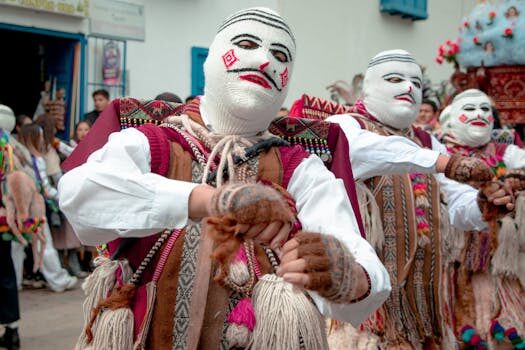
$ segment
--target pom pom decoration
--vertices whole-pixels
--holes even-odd
[[[475,349],[479,350],[484,349],[488,349],[488,344],[484,341],[473,327],[469,325],[466,325],[461,328],[460,333],[460,339],[469,346]]]

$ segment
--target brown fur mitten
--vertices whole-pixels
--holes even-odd
[[[507,173],[505,177],[505,184],[510,188],[511,188],[514,193],[525,190],[525,170],[521,169],[512,169],[507,171]]]
[[[445,169],[445,175],[446,177],[461,183],[466,183],[477,186],[491,180],[493,176],[492,172],[488,166],[480,159],[472,157],[465,157],[454,153],[449,160]]]
[[[212,200],[212,209],[214,216],[207,219],[208,231],[216,243],[212,256],[219,264],[222,270],[215,280],[221,280],[228,274],[230,262],[244,240],[241,228],[246,225],[251,226],[279,221],[290,224],[293,220],[293,215],[289,206],[281,194],[272,187],[260,184],[251,183],[249,184],[237,184],[225,185],[217,191]]]
[[[492,193],[497,191],[501,189],[505,190],[508,195],[513,197],[512,191],[509,187],[504,184],[500,182],[494,181],[490,183],[485,185],[484,188],[479,190],[477,199],[478,205],[485,221],[490,222],[488,221],[499,219],[513,211],[509,211],[505,205],[496,205],[488,200],[485,191],[490,188]]]
[[[353,271],[357,264],[351,252],[335,237],[328,235],[322,235],[318,233],[301,232],[294,238],[299,242],[298,253],[298,258],[304,259],[306,263],[305,271],[310,276],[309,283],[306,288],[317,292],[325,298],[335,303],[349,303],[355,301],[355,293],[356,283]]]

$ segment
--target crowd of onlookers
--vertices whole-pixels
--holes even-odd
[[[87,277],[92,270],[91,262],[97,253],[96,248],[82,245],[75,234],[71,226],[59,209],[57,185],[62,175],[61,162],[71,155],[76,147],[90,131],[93,125],[110,102],[110,95],[106,89],[95,90],[92,94],[94,109],[84,115],[76,126],[72,138],[67,142],[60,139],[57,134],[64,130],[65,102],[64,104],[65,91],[59,89],[51,99],[50,86],[47,81],[33,116],[22,114],[15,116],[13,111],[7,106],[0,105],[0,117],[17,119],[12,132],[7,131],[17,167],[29,176],[44,199],[45,205],[45,220],[41,227],[46,243],[43,250],[41,268],[34,270],[34,262],[38,258],[30,245],[24,246],[13,236],[11,240],[0,239],[2,259],[0,263],[4,268],[0,277],[1,283],[15,285],[15,290],[47,288],[54,292],[61,292],[77,287],[80,279]],[[4,334],[0,339],[0,348],[19,349],[18,322],[3,321],[0,316],[0,322],[5,328]],[[8,305],[0,300],[0,304],[4,309],[7,318],[19,320],[19,305]],[[179,96],[168,91],[155,96],[156,100],[178,103],[183,102]],[[6,272],[12,263],[14,274]],[[189,96],[184,102],[190,102],[195,96]]]

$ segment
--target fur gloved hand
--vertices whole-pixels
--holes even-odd
[[[446,177],[461,183],[467,183],[477,187],[491,180],[493,176],[491,169],[480,159],[472,157],[466,157],[455,154],[453,154],[447,164],[444,172]]]
[[[323,297],[335,303],[348,303],[356,301],[357,283],[357,277],[356,270],[360,268],[351,252],[335,237],[317,233],[301,232],[284,245],[281,263],[277,273],[290,283],[316,292]],[[359,298],[359,301],[368,295],[369,290],[365,295]]]
[[[479,191],[477,201],[484,220],[487,222],[494,219],[498,219],[510,213],[514,210],[514,201],[515,201],[512,189],[501,182],[494,181],[485,186]]]
[[[512,169],[507,171],[507,173],[505,177],[505,185],[509,187],[514,193],[525,190],[525,170],[521,169]]]
[[[211,206],[213,216],[207,219],[207,228],[208,232],[216,243],[212,256],[219,264],[221,268],[221,274],[217,276],[217,280],[223,279],[229,271],[229,264],[243,242],[249,238],[257,244],[262,244],[276,249],[281,247],[288,238],[294,217],[288,204],[281,193],[270,186],[254,183],[244,184],[225,185],[219,188],[213,197]]]
[[[212,198],[212,212],[215,217],[225,216],[239,224],[244,224],[253,225],[275,221],[291,222],[294,219],[290,209],[280,193],[271,187],[256,183],[250,183],[248,184],[234,184],[222,186]]]

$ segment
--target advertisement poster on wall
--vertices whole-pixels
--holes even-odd
[[[115,41],[109,41],[104,45],[103,50],[103,66],[102,64],[103,72],[103,81],[105,85],[119,85],[120,81],[121,69],[121,54],[120,49],[118,45]]]

